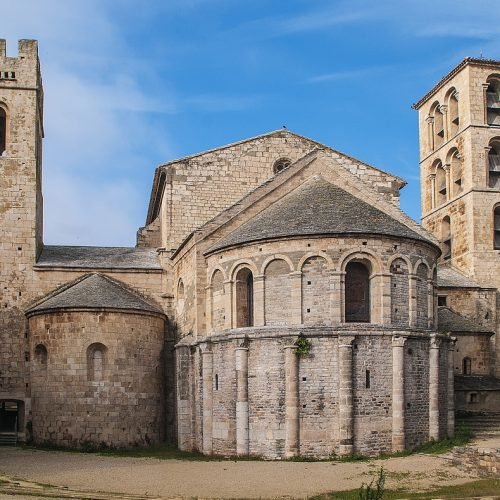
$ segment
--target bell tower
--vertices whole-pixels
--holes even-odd
[[[421,193],[422,197],[422,225],[441,241],[442,251],[442,263],[449,263],[484,286],[500,287],[500,61],[467,58],[436,84],[414,107],[419,113]]]
[[[29,368],[30,354],[28,346],[24,308],[34,295],[33,265],[42,247],[42,197],[41,190],[43,119],[43,93],[38,56],[37,42],[33,40],[19,40],[17,57],[7,57],[5,40],[0,40],[0,346],[0,408],[12,428],[17,430],[18,439],[25,440],[30,411],[30,390]]]

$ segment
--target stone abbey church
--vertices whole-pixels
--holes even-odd
[[[206,454],[247,455],[278,458],[295,456],[322,457],[397,451],[454,434],[456,411],[489,412],[500,411],[500,190],[500,61],[465,59],[413,106],[419,114],[422,200],[422,226],[399,210],[399,193],[405,181],[294,132],[280,130],[162,164],[156,169],[145,226],[138,231],[135,248],[43,245],[42,180],[43,92],[36,41],[20,40],[17,57],[6,57],[5,40],[0,40],[0,438],[77,447],[93,444],[121,447],[146,446],[168,440],[183,450],[198,450]]]

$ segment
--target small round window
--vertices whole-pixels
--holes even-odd
[[[273,167],[273,171],[275,174],[280,172],[291,165],[291,160],[287,158],[281,158],[275,162]]]

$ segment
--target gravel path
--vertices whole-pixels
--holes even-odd
[[[277,498],[286,497],[301,498],[329,491],[357,488],[364,482],[368,482],[382,464],[387,473],[386,487],[409,487],[421,489],[470,481],[471,477],[455,469],[445,457],[414,455],[409,457],[352,463],[312,462],[215,461],[208,462],[112,457],[85,454],[5,448],[0,448],[0,474],[41,483],[66,487],[70,490],[119,493],[160,498],[184,497],[227,498]]]

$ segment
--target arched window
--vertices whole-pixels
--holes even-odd
[[[107,350],[106,346],[100,343],[95,343],[90,345],[87,349],[87,373],[89,381],[99,382],[104,379],[104,375],[106,364],[106,354]]]
[[[253,273],[247,268],[241,268],[236,275],[236,327],[248,327],[253,326]]]
[[[500,249],[500,205],[497,205],[494,209],[493,223],[494,225],[494,249]]]
[[[487,83],[489,84],[486,93],[486,109],[487,125],[500,125],[500,77],[495,76],[488,79]]]
[[[37,366],[37,368],[42,370],[46,370],[47,366],[48,356],[47,348],[42,344],[38,344],[35,348],[34,353],[35,362]]]
[[[370,309],[370,273],[368,268],[361,262],[349,262],[346,267],[345,286],[345,322],[371,322]]]
[[[436,173],[435,180],[435,194],[436,206],[439,206],[443,204],[447,201],[447,183],[446,172],[443,167],[441,161],[437,161],[435,173]]]
[[[274,174],[280,172],[286,168],[291,165],[291,160],[287,158],[280,158],[274,163],[273,170]]]
[[[489,145],[490,147],[488,154],[488,187],[496,189],[500,189],[500,139],[492,140]]]
[[[451,225],[451,220],[449,216],[445,216],[442,221],[441,226],[441,231],[442,250],[443,252],[442,257],[445,261],[451,259],[452,253],[452,248]]]
[[[444,140],[445,133],[444,128],[444,122],[443,115],[441,111],[438,101],[432,105],[430,116],[432,117],[433,129],[433,143],[434,149],[438,148],[442,144]]]
[[[448,110],[450,129],[450,137],[452,137],[458,133],[460,121],[459,116],[457,93],[455,89],[451,89],[449,92],[448,103]]]
[[[468,357],[464,357],[462,363],[462,374],[465,375],[471,375],[471,359]]]
[[[462,190],[462,164],[459,153],[457,149],[453,149],[450,153],[448,160],[450,165],[451,185],[451,196],[457,196]]]
[[[424,328],[428,328],[429,311],[428,294],[428,269],[426,265],[422,263],[420,263],[416,271],[416,293],[417,327]]]
[[[0,156],[5,152],[6,148],[6,140],[7,122],[7,118],[5,109],[0,106]]]

